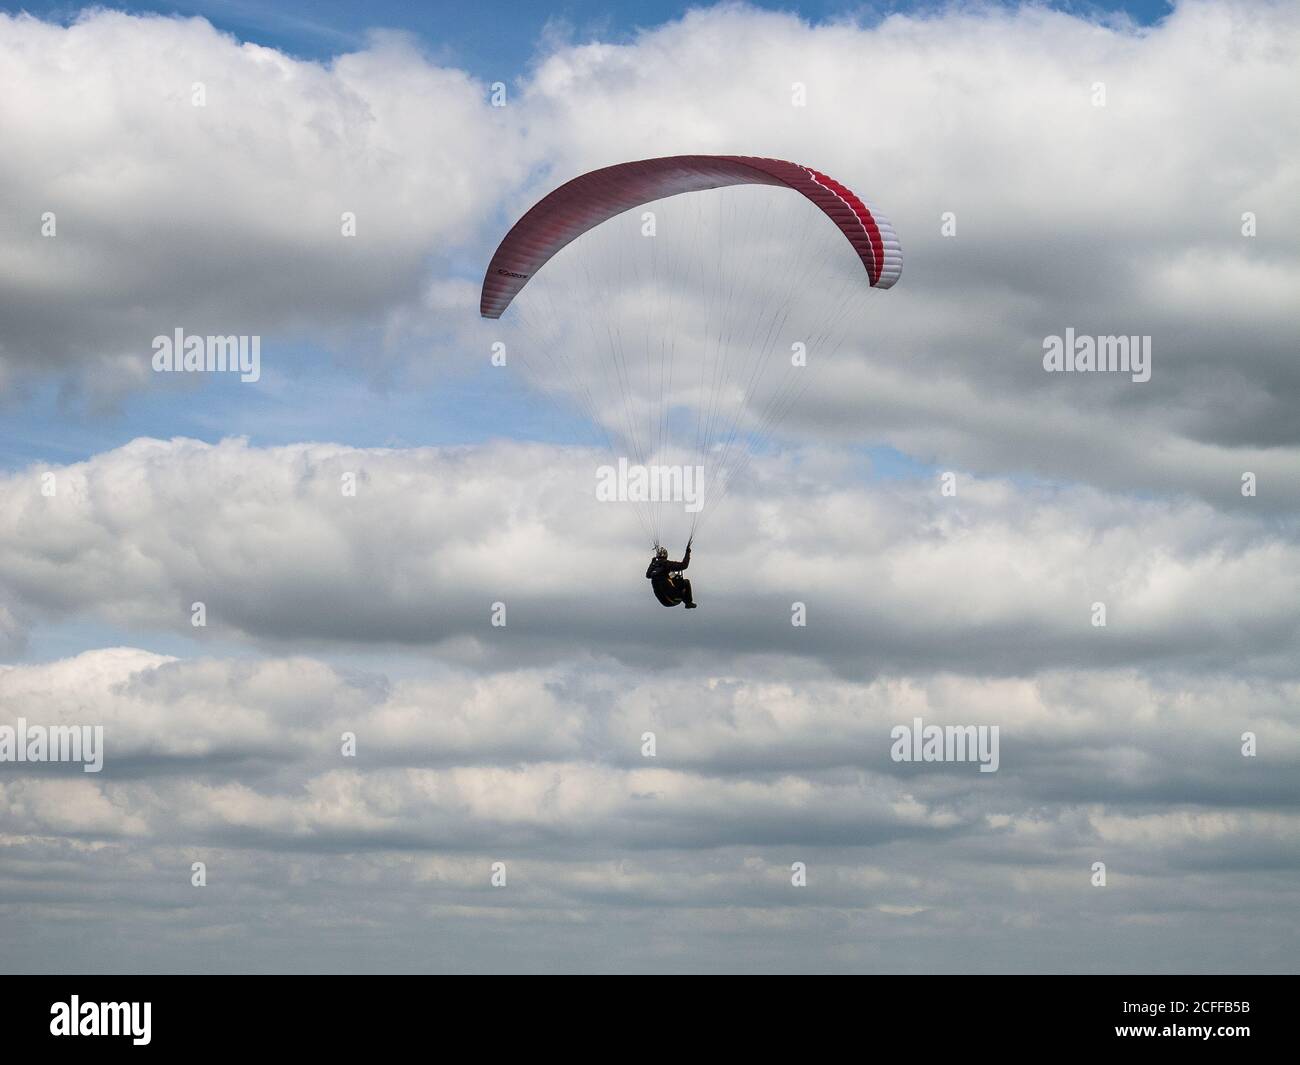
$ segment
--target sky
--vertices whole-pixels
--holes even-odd
[[[518,76],[557,42],[622,42],[632,39],[638,31],[680,18],[687,10],[709,6],[646,0],[635,3],[599,3],[587,0],[549,5],[519,0],[503,0],[490,6],[461,4],[450,0],[436,0],[416,5],[399,2],[358,4],[334,0],[288,0],[271,5],[246,2],[133,4],[120,9],[136,13],[202,17],[223,32],[306,59],[327,61],[340,53],[361,48],[376,29],[397,29],[417,36],[426,52],[486,80]],[[870,25],[891,13],[942,9],[943,5],[898,3],[852,3],[839,0],[814,0],[803,4],[762,2],[751,5],[755,10],[796,13],[806,21],[824,23],[843,18]],[[1138,0],[1127,4],[1106,0],[1098,3],[1060,3],[1045,5],[1062,10],[1102,14],[1121,14],[1144,26],[1163,18],[1173,6],[1163,0]],[[16,14],[24,11],[50,21],[68,22],[88,5],[57,3],[6,3],[0,9]]]
[[[1297,8],[1263,0],[1169,5],[518,5],[186,4],[108,8],[0,5],[0,460],[0,971],[36,972],[1288,972],[1300,954],[1300,439]],[[605,224],[556,255],[499,323],[478,317],[483,269],[511,223],[564,180],[622,161],[683,153],[797,159],[854,189],[897,229],[905,266],[893,289],[872,289],[836,227],[789,189],[710,190],[655,203],[652,242],[638,213]],[[649,594],[644,509],[598,498],[592,473],[631,449],[639,426],[659,432],[661,461],[687,460],[692,425],[715,428],[736,475],[700,530],[689,574],[701,608],[664,610]],[[154,371],[152,340],[173,331],[261,338],[259,377]],[[4,729],[20,724],[103,727],[104,767],[3,760]],[[1148,337],[1151,374],[1047,372],[1051,337]],[[997,764],[898,758],[896,731],[923,724],[998,731]],[[772,432],[748,400],[787,380],[768,356],[802,337],[817,364]],[[572,385],[521,359],[550,349],[569,360]],[[690,518],[656,507],[677,558]],[[655,378],[667,350],[701,378]]]

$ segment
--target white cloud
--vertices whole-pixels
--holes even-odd
[[[1086,662],[1282,665],[1296,633],[1295,543],[1246,518],[1218,515],[1203,504],[1124,501],[1085,491],[1027,491],[1004,482],[962,481],[957,498],[942,497],[935,483],[877,481],[837,488],[784,463],[760,462],[755,484],[734,489],[701,546],[691,570],[710,622],[666,612],[649,596],[638,527],[628,505],[595,501],[596,453],[506,442],[470,449],[354,450],[333,444],[254,449],[244,441],[140,440],[84,463],[0,477],[0,584],[11,612],[25,622],[78,615],[206,640],[209,633],[276,645],[424,646],[486,662],[583,648],[639,661],[645,653],[734,651],[810,658],[844,671],[1031,669]],[[790,625],[793,602],[807,604],[808,627]],[[507,606],[506,627],[490,625],[495,601]],[[1091,624],[1094,602],[1107,605],[1107,627]],[[206,629],[191,625],[196,601],[206,607]],[[343,493],[343,475],[356,474],[357,495]],[[43,494],[43,473],[54,474],[55,495]]]
[[[983,472],[1019,469],[1124,489],[1188,492],[1229,507],[1243,469],[1261,475],[1263,508],[1294,510],[1299,467],[1294,350],[1300,236],[1289,208],[1300,193],[1297,114],[1289,104],[1300,24],[1290,4],[1185,2],[1155,28],[1092,21],[1043,9],[961,8],[860,26],[729,6],[700,10],[620,44],[555,45],[500,109],[488,106],[486,88],[456,69],[434,65],[391,34],[324,66],[232,41],[201,22],[98,13],[67,28],[8,18],[4,37],[18,85],[0,96],[13,147],[2,164],[11,226],[0,256],[25,283],[7,286],[0,357],[12,370],[87,365],[94,389],[164,388],[143,366],[151,337],[183,324],[190,332],[307,334],[347,350],[366,374],[400,354],[447,367],[497,334],[477,328],[465,296],[503,227],[548,189],[583,170],[623,159],[692,151],[767,154],[811,161],[876,200],[901,229],[908,263],[903,284],[874,303],[870,334],[839,373],[824,374],[788,422],[793,429],[888,443],[912,455]],[[1156,374],[1146,386],[1042,373],[1040,340],[1069,326],[1096,333],[1152,334]],[[43,209],[62,210],[58,241],[35,236]],[[337,236],[340,211],[358,211],[361,237],[347,242]],[[189,107],[190,84],[208,84],[208,108]],[[938,235],[943,211],[957,213],[958,237]],[[1258,237],[1239,235],[1243,211],[1257,215]],[[807,107],[790,106],[792,82],[808,85]],[[1095,82],[1106,84],[1106,107],[1092,106]]]
[[[528,165],[528,150],[499,128],[483,87],[462,71],[430,65],[401,37],[381,35],[366,49],[325,64],[303,61],[220,34],[203,20],[142,17],[97,10],[65,28],[22,16],[0,16],[0,53],[6,73],[0,104],[7,145],[0,167],[6,193],[0,254],[7,276],[0,352],[11,367],[87,368],[87,387],[107,391],[156,385],[147,371],[152,338],[180,327],[197,334],[311,333],[317,337],[362,326],[382,308],[416,297],[420,264],[467,240],[496,203],[496,183],[480,179],[487,172],[506,182]],[[357,238],[340,237],[343,212],[357,215]],[[41,214],[57,216],[57,238],[40,236]],[[206,106],[192,106],[196,82],[206,91]]]

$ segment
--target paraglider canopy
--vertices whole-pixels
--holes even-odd
[[[559,250],[598,224],[640,205],[666,197],[736,185],[755,184],[783,186],[800,193],[817,206],[836,224],[860,257],[873,287],[890,288],[901,276],[901,247],[891,224],[835,179],[801,164],[761,157],[684,155],[622,163],[593,171],[572,180],[551,192],[518,221],[498,247],[489,264],[482,287],[479,313],[486,318],[499,318],[525,284]]]

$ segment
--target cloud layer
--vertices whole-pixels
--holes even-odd
[[[266,334],[281,346],[303,335],[333,346],[365,375],[395,359],[460,368],[498,333],[474,323],[474,283],[504,225],[562,179],[622,159],[689,151],[763,154],[811,161],[884,206],[904,237],[907,281],[874,311],[871,336],[839,374],[823,376],[789,424],[889,444],[918,457],[991,473],[1014,469],[1124,489],[1188,492],[1224,505],[1247,469],[1269,482],[1263,505],[1295,510],[1300,469],[1295,291],[1300,280],[1296,111],[1288,104],[1300,26],[1292,4],[1182,4],[1156,28],[1102,25],[1048,10],[959,9],[926,17],[893,15],[874,27],[818,23],[729,5],[696,12],[620,44],[573,45],[548,55],[494,108],[486,87],[391,35],[322,66],[222,37],[204,22],[96,14],[66,29],[8,17],[3,38],[15,84],[4,96],[6,209],[2,255],[12,267],[0,328],[0,360],[16,382],[35,372],[73,373],[96,391],[163,387],[146,369],[151,338],[181,326],[193,333]],[[1072,327],[1085,334],[1151,334],[1155,352],[1150,383],[1043,373],[1041,341]],[[58,238],[39,236],[42,211],[60,217]],[[359,237],[340,237],[342,212],[356,212]],[[190,105],[195,81],[207,87],[207,106]],[[1244,212],[1256,217],[1256,236],[1242,236]],[[956,236],[940,235],[945,213],[955,216]],[[806,106],[791,105],[794,84],[806,87]]]
[[[0,698],[31,722],[103,724],[108,755],[101,774],[52,777],[41,766],[8,775],[0,790],[7,826],[2,896],[38,920],[60,913],[41,886],[65,892],[63,905],[101,911],[105,890],[136,900],[113,910],[112,927],[134,931],[166,910],[166,940],[141,948],[141,968],[584,969],[775,968],[780,943],[794,968],[999,971],[1034,966],[1073,971],[1207,968],[1193,950],[1217,950],[1217,936],[1232,931],[1237,948],[1209,969],[1284,970],[1294,930],[1271,911],[1295,866],[1294,764],[1300,732],[1284,720],[1298,689],[1214,681],[1186,691],[1123,673],[1067,673],[1030,681],[831,682],[802,686],[717,677],[657,682],[613,666],[518,671],[486,677],[454,672],[389,686],[305,659],[179,661],[125,648],[0,672]],[[918,715],[933,723],[1001,723],[1004,764],[987,779],[971,765],[903,765],[885,758],[889,729]],[[227,924],[260,924],[266,907],[286,916],[272,940],[292,943],[278,957],[265,943],[236,958]],[[1198,932],[1156,964],[1144,956],[1152,937],[1192,922]],[[6,953],[19,968],[45,968],[8,922]],[[397,907],[419,913],[402,948],[388,943]],[[1242,759],[1235,731],[1258,729],[1266,757]],[[189,888],[190,862],[206,863],[210,887]],[[1089,888],[1092,862],[1107,863],[1110,887]],[[790,887],[792,862],[807,865],[809,888]],[[489,886],[493,862],[505,862],[507,885]],[[462,953],[437,949],[446,938],[471,937]],[[64,945],[80,967],[98,968],[94,956]],[[707,948],[725,942],[736,952],[707,963]],[[356,757],[340,755],[344,734],[357,736]],[[84,886],[63,887],[71,866]],[[318,925],[325,936],[294,942]],[[514,929],[508,949],[495,932]]]
[[[0,480],[0,586],[15,620],[76,616],[194,636],[194,604],[203,603],[207,629],[267,645],[425,646],[460,659],[501,664],[518,655],[563,655],[581,647],[639,663],[647,655],[738,653],[805,658],[840,672],[900,671],[1021,672],[1083,664],[1292,671],[1297,637],[1297,544],[1253,515],[1247,498],[1231,516],[1194,502],[1118,501],[1089,489],[1036,491],[996,481],[958,480],[956,496],[943,495],[939,480],[844,483],[844,463],[812,454],[800,465],[760,462],[749,485],[735,487],[697,557],[696,572],[709,613],[685,627],[675,615],[645,613],[648,596],[633,505],[595,499],[600,453],[503,442],[486,448],[355,452],[332,444],[259,449],[235,439],[217,444],[141,440],[71,468],[26,471]],[[492,625],[494,603],[505,604],[505,626]],[[792,625],[797,602],[806,608],[807,626]],[[1096,625],[1096,603],[1106,607],[1105,627]]]

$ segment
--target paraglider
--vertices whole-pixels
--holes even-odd
[[[596,497],[629,502],[656,553],[646,574],[660,603],[695,608],[689,582],[682,575],[704,518],[740,478],[809,385],[808,366],[827,363],[842,343],[867,290],[892,288],[901,275],[901,248],[887,219],[838,180],[808,166],[778,159],[725,155],[684,155],[620,163],[577,176],[546,195],[514,224],[490,258],[480,293],[480,314],[498,320],[509,310],[521,337],[511,348],[535,386],[577,408],[618,461],[619,478],[605,476]],[[680,522],[689,546],[679,564],[659,548]],[[624,484],[684,485],[684,497],[658,491],[616,495]]]
[[[688,542],[683,558],[680,562],[669,561],[667,549],[661,546],[657,547],[645,575],[647,579],[651,580],[653,593],[662,605],[670,608],[684,602],[685,609],[695,609],[698,605],[693,601],[691,581],[681,576],[681,572],[688,568],[691,556],[691,544]]]

